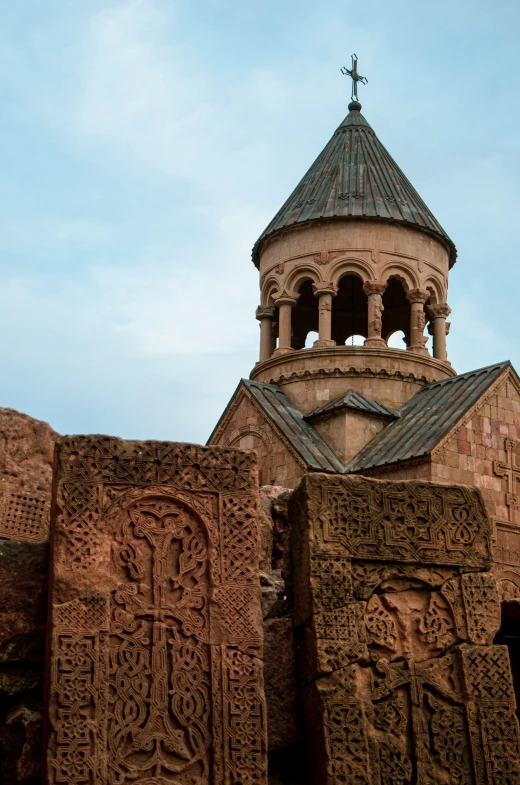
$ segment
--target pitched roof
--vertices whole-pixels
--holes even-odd
[[[456,261],[456,247],[404,174],[379,140],[361,112],[361,104],[352,101],[349,105],[349,113],[301,181],[257,241],[253,249],[253,261],[258,266],[260,249],[265,239],[283,229],[315,220],[351,217],[358,218],[373,218],[408,224],[439,237],[449,247],[451,267]]]
[[[347,408],[363,412],[369,414],[391,419],[395,419],[400,416],[399,412],[376,401],[370,400],[361,394],[353,390],[349,390],[344,394],[337,397],[312,411],[312,412],[303,416],[305,420],[310,421],[332,412]]]
[[[343,463],[338,459],[330,448],[309,423],[304,420],[303,415],[278,386],[242,379],[232,399],[236,398],[242,386],[249,392],[255,401],[273,424],[277,428],[308,467],[313,470],[338,473],[343,471]],[[221,422],[222,417],[208,441],[209,444],[213,435]]]
[[[345,473],[352,473],[428,455],[450,431],[464,415],[482,396],[491,385],[512,365],[508,361],[426,385],[400,409],[400,418],[391,423],[368,443],[345,467]]]

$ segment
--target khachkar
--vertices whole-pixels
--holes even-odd
[[[387,482],[312,474],[304,479],[292,499],[295,571],[295,612],[304,716],[315,785],[512,785],[519,782],[520,748],[513,689],[507,647],[491,645],[501,620],[495,579],[488,573],[491,529],[478,490],[464,486],[444,486],[415,482]]]
[[[236,450],[157,442],[128,442],[103,436],[63,438],[57,447],[52,516],[52,611],[47,782],[71,785],[234,785],[261,785],[266,782],[266,735],[261,656],[262,641],[257,543],[257,473],[255,455]]]

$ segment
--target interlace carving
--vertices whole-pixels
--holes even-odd
[[[455,564],[471,567],[487,567],[490,562],[490,528],[481,499],[477,491],[463,486],[437,486],[414,481],[403,483],[384,483],[354,476],[350,477],[332,477],[322,481],[319,491],[312,499],[313,516],[317,523],[317,534],[320,550],[333,543],[342,546],[344,554],[360,559],[399,561],[413,561],[424,564],[434,562],[437,566]],[[319,478],[310,476],[309,483],[317,482]]]
[[[50,499],[44,494],[35,495],[21,489],[17,491],[4,492],[0,502],[0,537],[25,542],[43,542],[48,539],[50,508]]]
[[[396,650],[398,635],[395,622],[391,614],[387,611],[378,595],[373,595],[370,599],[366,607],[365,616],[365,622],[368,633],[368,640],[392,652]]]
[[[431,644],[434,649],[442,650],[448,648],[456,639],[455,626],[449,610],[438,595],[432,593],[430,596],[428,609],[426,614],[420,621],[419,626],[419,630],[427,643]]]
[[[181,506],[167,499],[149,497],[122,514],[114,550],[114,562],[124,568],[128,581],[120,585],[113,595],[110,652],[112,690],[108,732],[110,780],[116,783],[136,778],[154,777],[173,782],[181,775],[204,780],[208,777],[210,733],[208,721],[209,686],[207,548],[206,539],[200,523]]]
[[[266,729],[261,660],[261,627],[255,485],[256,473],[251,457],[236,451],[147,442],[126,443],[102,437],[77,437],[60,442],[55,531],[50,707],[49,778],[57,785],[266,785]],[[58,602],[63,586],[68,594],[81,592],[81,598],[68,603]]]
[[[494,577],[482,570],[488,565],[491,528],[477,493],[465,488],[314,475],[306,477],[291,499],[291,516],[295,534],[294,549],[296,625],[305,625],[307,647],[302,648],[301,672],[306,683],[304,705],[309,707],[309,748],[312,752],[316,733],[323,733],[324,743],[315,753],[326,757],[318,782],[334,784],[421,785],[520,785],[520,744],[507,647],[490,645],[499,624],[498,593]],[[365,644],[351,645],[356,625],[342,613],[342,608],[364,606]],[[334,605],[333,582],[344,603]],[[337,565],[334,581],[330,581],[330,563]],[[325,591],[320,584],[321,569],[325,577]]]

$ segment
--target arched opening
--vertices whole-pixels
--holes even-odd
[[[387,339],[387,344],[389,348],[394,348],[399,349],[406,350],[407,347],[405,339],[405,334],[402,330],[398,330],[389,335]]]
[[[304,348],[312,348],[314,344],[315,341],[319,340],[319,333],[315,331],[310,331],[307,335],[306,337],[305,346]]]
[[[520,716],[520,712],[519,708],[520,704],[520,600],[514,598],[513,600],[501,602],[501,626],[494,640],[494,644],[499,644],[506,645],[508,649],[517,708],[517,715]]]
[[[319,320],[318,299],[314,294],[311,280],[305,280],[299,287],[298,291],[300,296],[296,304],[292,310],[292,335],[291,344],[293,349],[303,349],[306,345],[307,336],[311,331],[318,333]]]
[[[338,292],[332,302],[332,339],[339,345],[351,342],[347,340],[353,336],[364,340],[367,336],[368,322],[368,299],[362,288],[363,284],[361,279],[357,275],[349,274],[341,278],[338,285]]]
[[[388,280],[387,287],[382,298],[384,310],[382,316],[382,336],[387,342],[390,337],[397,333],[402,333],[405,349],[409,344],[410,316],[410,304],[406,298],[406,292],[402,282],[396,278],[392,277]],[[393,346],[389,342],[388,346]]]

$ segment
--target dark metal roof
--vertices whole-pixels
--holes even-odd
[[[299,184],[257,241],[253,249],[253,261],[258,266],[261,246],[265,239],[283,229],[315,220],[352,217],[357,218],[374,218],[408,224],[439,237],[450,249],[450,267],[456,262],[456,249],[454,244],[401,170],[382,144],[360,111],[362,105],[353,101],[349,106],[349,113]]]
[[[400,419],[391,423],[368,443],[345,467],[345,473],[357,472],[428,455],[496,380],[512,365],[508,361],[426,385],[400,409]]]
[[[308,467],[315,470],[330,472],[343,472],[343,463],[338,459],[330,448],[314,429],[305,421],[301,412],[277,386],[243,379],[241,382],[251,394],[255,400],[272,422],[284,436]]]
[[[400,416],[399,412],[376,401],[370,400],[361,394],[352,390],[348,390],[345,394],[333,399],[304,416],[305,420],[310,421],[332,412],[346,408],[352,409],[369,414],[391,419],[395,419]]]
[[[330,448],[309,423],[305,421],[302,414],[283,392],[277,386],[248,380],[242,378],[231,400],[216,426],[207,443],[211,444],[212,436],[218,428],[231,404],[243,387],[250,393],[255,401],[273,424],[277,428],[308,467],[313,470],[337,473],[343,473],[344,464],[338,459]]]

